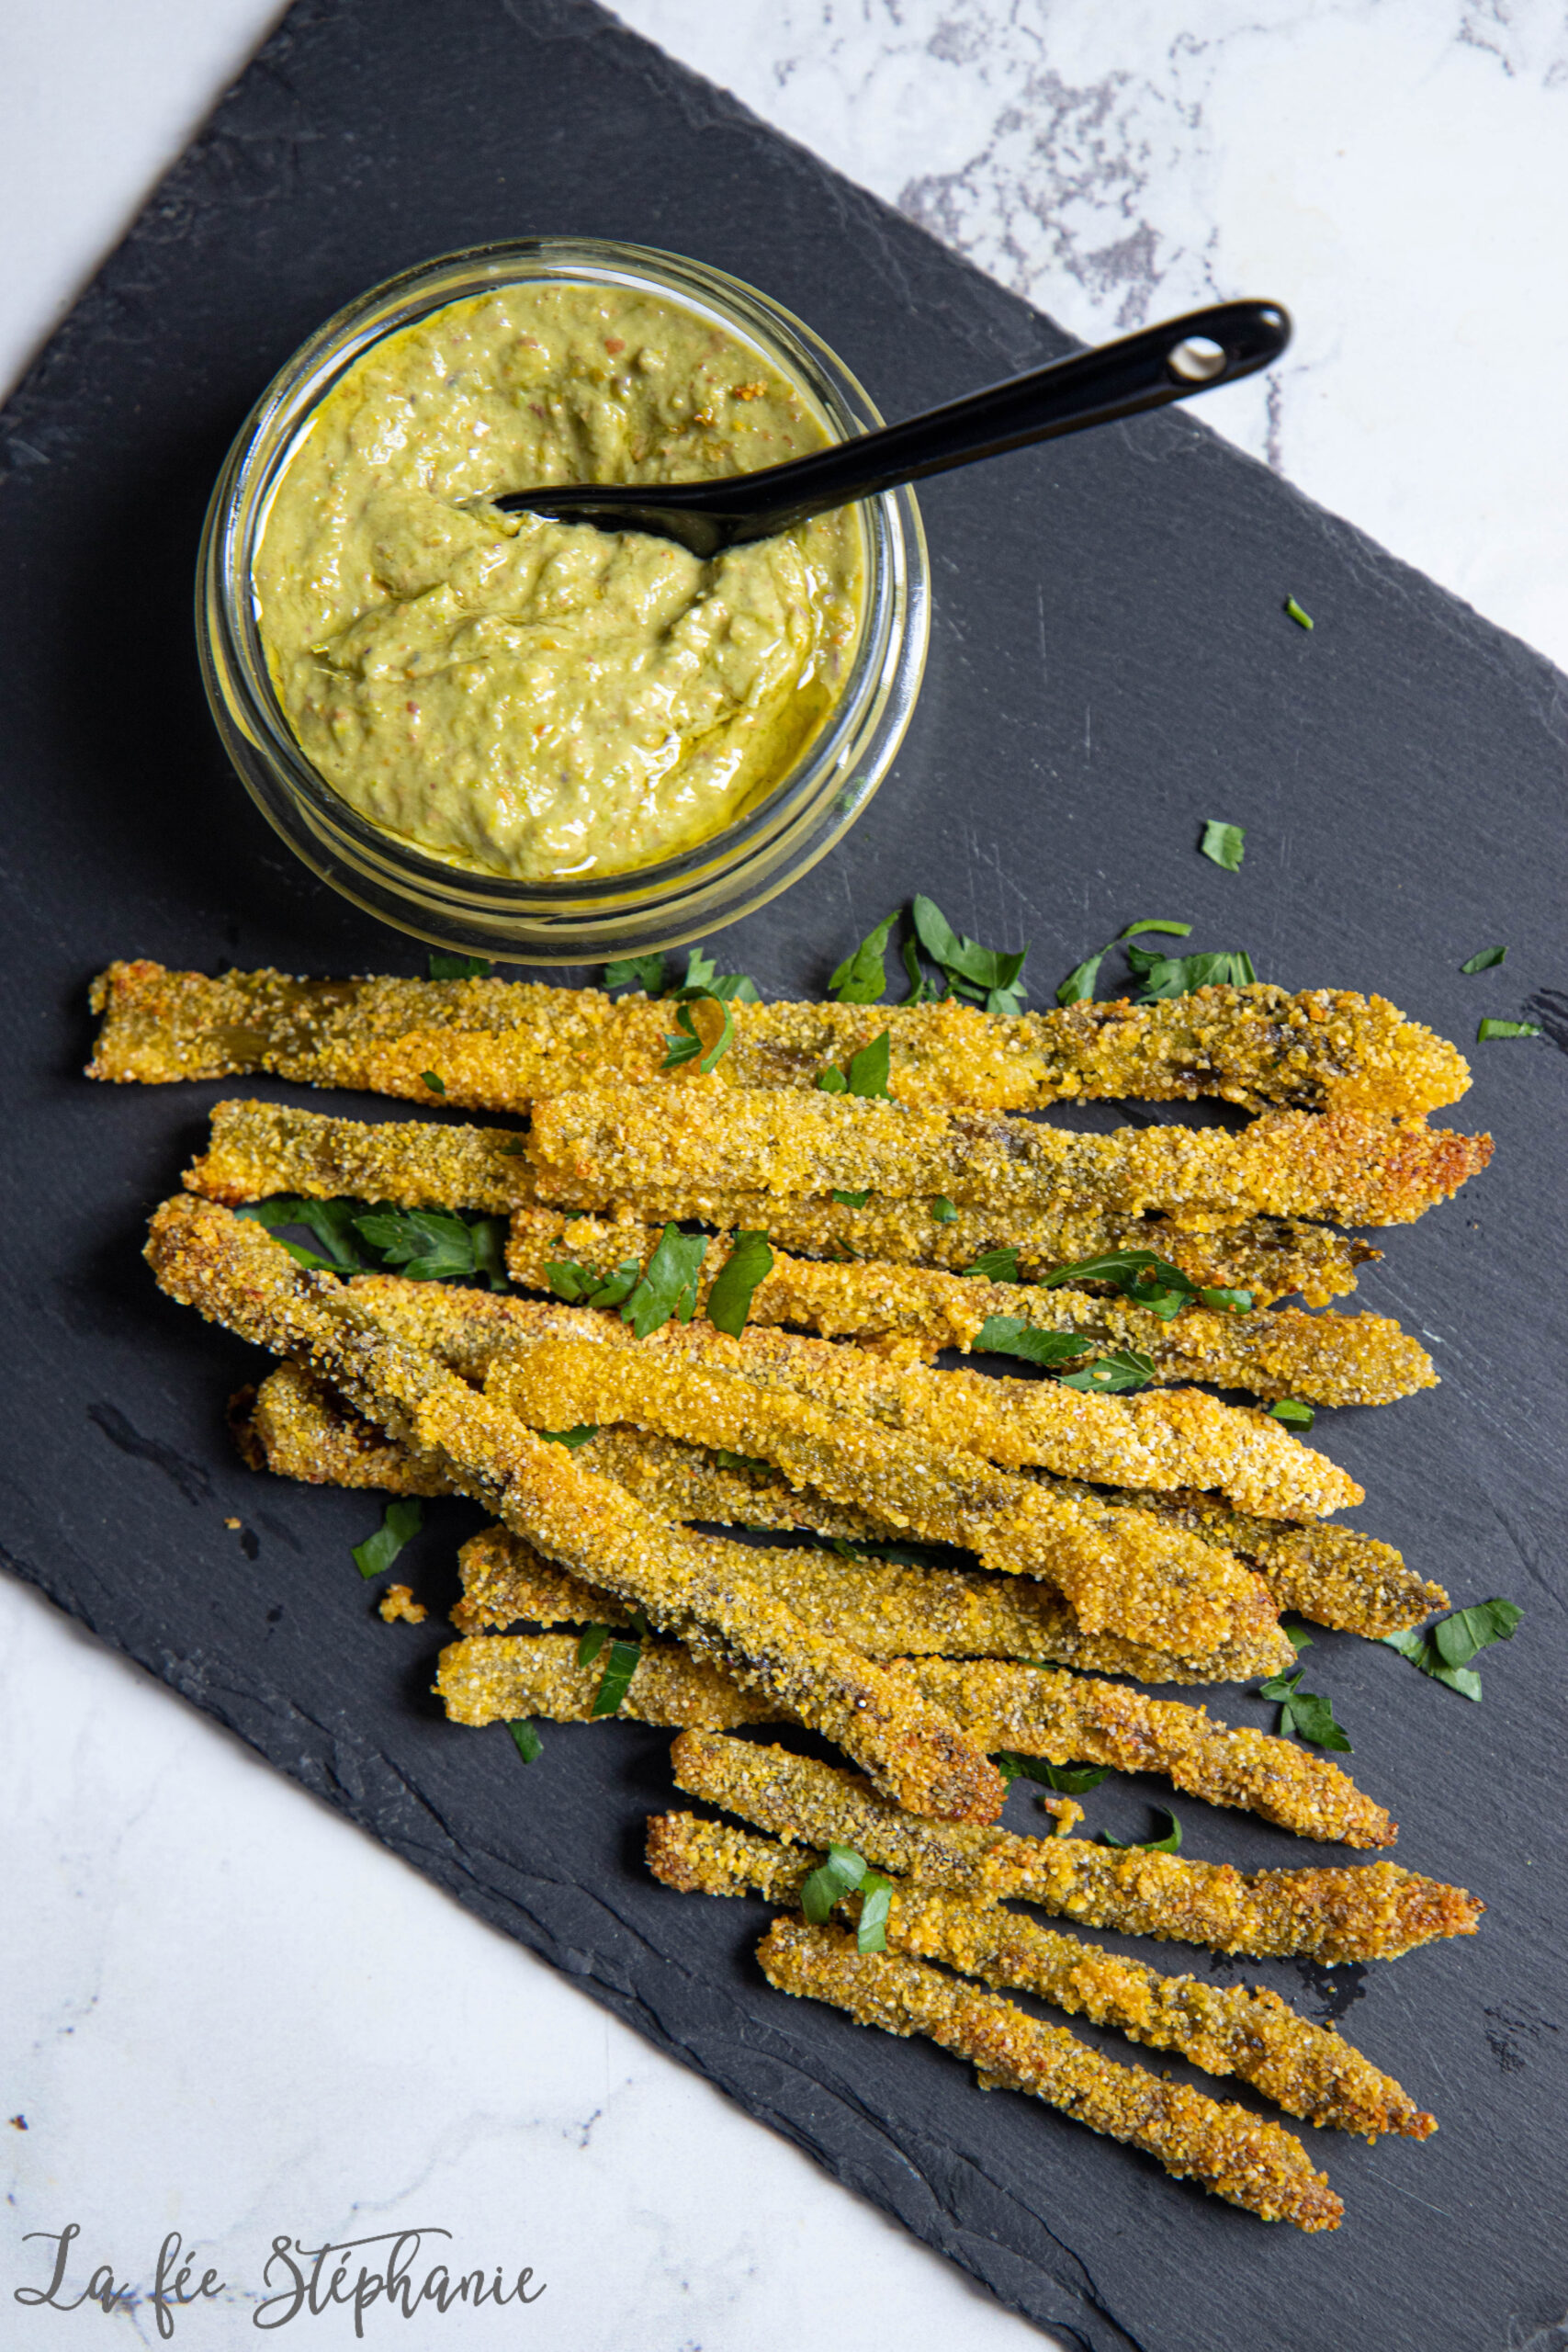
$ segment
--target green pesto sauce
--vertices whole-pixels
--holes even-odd
[[[260,630],[276,687],[303,752],[337,792],[371,822],[457,865],[532,881],[615,874],[678,854],[715,834],[788,773],[823,726],[848,678],[863,601],[862,525],[851,508],[705,563],[663,540],[499,514],[485,502],[503,490],[565,481],[661,482],[750,472],[823,447],[829,436],[796,389],[750,349],[671,301],[620,288],[555,284],[515,288],[454,304],[367,350],[324,401],[283,471],[254,567]]]

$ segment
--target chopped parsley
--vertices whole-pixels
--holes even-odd
[[[1169,957],[1131,947],[1126,950],[1128,962],[1144,981],[1142,1002],[1175,999],[1209,985],[1241,986],[1255,983],[1258,977],[1249,956],[1243,951],[1220,951],[1182,957]]]
[[[428,958],[429,978],[433,980],[445,981],[489,978],[492,976],[492,965],[487,958],[436,952],[432,952]]]
[[[635,956],[611,962],[604,968],[604,986],[607,992],[620,987],[640,987],[649,999],[708,995],[721,1001],[761,1002],[761,993],[755,981],[746,974],[719,974],[713,959],[697,947],[689,951],[685,978],[677,989],[671,980],[662,954]]]
[[[280,1245],[295,1261],[311,1270],[363,1271],[365,1261],[353,1233],[361,1204],[347,1199],[321,1201],[282,1195],[275,1199],[242,1206],[235,1214],[274,1231]],[[288,1238],[276,1227],[298,1227],[311,1232],[326,1252],[324,1256]]]
[[[432,1210],[378,1210],[354,1218],[355,1229],[383,1263],[399,1267],[409,1279],[432,1281],[484,1275],[493,1292],[506,1289],[504,1254],[505,1219],[478,1216],[469,1217]]]
[[[993,1753],[990,1759],[1009,1784],[1021,1776],[1040,1782],[1057,1792],[1077,1795],[1099,1786],[1108,1777],[1109,1768],[1058,1766],[1038,1757],[1006,1750]]]
[[[1020,978],[1029,950],[996,951],[955,932],[932,899],[917,893],[910,910],[919,944],[942,972],[951,993],[984,1006],[988,1013],[1007,1015],[1020,1014],[1028,990]]]
[[[381,1526],[351,1551],[362,1577],[370,1578],[388,1571],[423,1524],[423,1503],[418,1498],[399,1498],[387,1501]]]
[[[1473,975],[1502,965],[1505,961],[1508,951],[1506,945],[1491,947],[1478,952],[1461,964],[1459,968],[1462,975]]]
[[[685,1236],[674,1223],[666,1226],[639,1281],[620,1309],[621,1317],[640,1340],[672,1318],[690,1323],[696,1307],[698,1281],[708,1238],[701,1235]]]
[[[641,1263],[637,1258],[628,1258],[606,1276],[571,1261],[547,1263],[545,1269],[546,1283],[554,1295],[570,1304],[605,1308],[621,1305],[629,1295],[641,1277]]]
[[[801,1905],[807,1919],[814,1925],[827,1924],[837,1903],[863,1884],[868,1867],[863,1857],[852,1848],[831,1842],[825,1861],[807,1876],[801,1890]]]
[[[1350,1742],[1334,1718],[1332,1700],[1299,1690],[1303,1669],[1298,1668],[1294,1673],[1276,1676],[1259,1685],[1259,1697],[1279,1703],[1281,1709],[1280,1732],[1294,1731],[1303,1743],[1347,1753],[1352,1752]]]
[[[1043,1330],[1030,1324],[1024,1318],[1004,1316],[989,1316],[985,1319],[972,1344],[978,1351],[1010,1355],[1045,1368],[1083,1357],[1093,1344],[1078,1334]]]
[[[1153,1378],[1156,1367],[1151,1357],[1132,1349],[1111,1351],[1076,1372],[1060,1376],[1062,1385],[1087,1392],[1119,1393],[1143,1387]]]
[[[1104,957],[1119,944],[1145,933],[1182,936],[1190,936],[1192,926],[1184,922],[1156,919],[1145,919],[1130,923],[1101,949],[1074,968],[1057,989],[1055,994],[1057,1005],[1066,1006],[1092,998]]]
[[[1500,1640],[1511,1639],[1524,1613],[1518,1606],[1500,1598],[1454,1612],[1427,1631],[1410,1630],[1381,1637],[1385,1645],[1396,1650],[1430,1677],[1478,1703],[1482,1701],[1481,1679],[1470,1665],[1482,1648]]]
[[[1200,844],[1201,854],[1223,869],[1232,872],[1239,871],[1244,856],[1245,830],[1234,824],[1211,820],[1205,821]]]
[[[871,1188],[855,1191],[841,1189],[834,1189],[830,1195],[833,1202],[840,1205],[855,1209],[863,1208],[871,1198]]]
[[[524,1764],[533,1763],[542,1752],[543,1743],[533,1721],[525,1720],[513,1720],[507,1725]]]
[[[857,1952],[863,1954],[882,1952],[886,1951],[886,1931],[893,1889],[891,1881],[881,1873],[866,1870],[859,1886],[862,1899],[856,1936]]]
[[[1179,1819],[1168,1807],[1160,1806],[1154,1809],[1164,1814],[1172,1826],[1164,1837],[1142,1841],[1118,1839],[1106,1830],[1100,1835],[1106,1845],[1119,1850],[1141,1850],[1173,1854],[1180,1850],[1182,1839],[1181,1827]]]
[[[667,1071],[694,1059],[702,1074],[711,1074],[733,1040],[734,1023],[728,1001],[709,988],[681,989],[675,1018],[677,1034],[665,1035],[667,1052],[660,1069]],[[716,1041],[705,1050],[702,1039],[694,1023],[692,1002],[705,998],[719,1006],[721,1027]]]
[[[444,1080],[435,1073],[430,1070],[426,1070],[421,1073],[423,1082],[428,1090],[439,1096],[445,1097],[446,1091]]]
[[[916,940],[911,936],[904,941],[900,953],[910,985],[910,994],[905,1001],[907,1006],[913,1007],[930,1001],[938,1001],[945,992],[944,987],[932,982],[921,967]]]
[[[958,1212],[955,1205],[947,1196],[934,1196],[931,1203],[931,1215],[933,1221],[941,1225],[950,1224],[957,1219]]]
[[[886,1030],[852,1056],[845,1071],[830,1066],[820,1073],[816,1081],[817,1090],[831,1094],[846,1093],[863,1099],[888,1099],[890,1062],[890,1032]]]
[[[1314,1426],[1315,1413],[1312,1407],[1293,1398],[1278,1399],[1267,1408],[1269,1415],[1289,1429],[1309,1430]]]
[[[869,1004],[880,1001],[886,994],[887,983],[885,957],[891,933],[899,917],[897,909],[874,928],[845,960],[836,967],[829,981],[829,995],[843,1003]]]
[[[1286,614],[1304,630],[1312,631],[1315,626],[1313,618],[1306,613],[1293,595],[1286,597],[1283,608]]]
[[[649,998],[662,997],[666,987],[666,967],[663,954],[635,956],[613,961],[604,967],[604,986],[607,992],[622,987],[640,987]]]
[[[1111,1283],[1133,1303],[1168,1321],[1194,1300],[1215,1311],[1250,1312],[1254,1304],[1252,1293],[1194,1284],[1182,1270],[1152,1251],[1121,1249],[1061,1266],[1037,1277],[1035,1286],[1050,1289],[1072,1282],[1095,1281]]]
[[[539,1430],[535,1433],[544,1442],[558,1444],[570,1450],[574,1450],[585,1444],[598,1434],[598,1425],[583,1424],[561,1430]]]
[[[1487,1018],[1483,1018],[1478,1025],[1477,1043],[1499,1039],[1540,1036],[1542,1033],[1541,1025],[1538,1023]]]
[[[591,1710],[591,1721],[617,1713],[626,1694],[642,1656],[642,1640],[616,1636],[609,1645],[609,1655]]]
[[[485,1277],[494,1291],[507,1288],[504,1262],[506,1219],[476,1214],[462,1216],[434,1210],[369,1209],[353,1199],[315,1201],[286,1196],[242,1207],[237,1213],[274,1231],[281,1245],[296,1261],[312,1270],[348,1272],[382,1265],[398,1266],[409,1278],[420,1280]],[[290,1239],[277,1227],[301,1227],[321,1243],[323,1255]]]
[[[1018,1267],[1019,1251],[1017,1245],[1006,1245],[983,1252],[967,1267],[963,1270],[964,1275],[995,1283],[1018,1284],[1022,1281]]]
[[[738,1230],[730,1254],[711,1286],[705,1310],[708,1322],[731,1336],[739,1336],[746,1325],[755,1290],[771,1270],[774,1259],[765,1231]]]

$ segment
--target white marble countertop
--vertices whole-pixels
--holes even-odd
[[[77,2223],[72,2292],[101,2264],[145,2296],[159,2244],[176,2230],[226,2288],[180,2323],[193,2346],[254,2342],[250,2320],[273,2233],[316,2243],[424,2224],[457,2229],[463,2267],[533,2267],[529,2319],[454,2311],[441,2324],[444,2344],[499,2343],[520,2327],[552,2352],[749,2352],[808,2326],[827,2280],[875,2278],[878,2336],[914,2352],[1044,2340],[514,1944],[501,1938],[16,1583],[0,1578],[0,1769],[6,1792],[0,1941],[1,2339],[53,2343],[57,2315],[16,2305],[14,2287],[46,2280],[52,2246],[21,2238]],[[1166,10],[1072,0],[623,0],[620,15],[1089,339],[1225,294],[1269,294],[1293,308],[1299,338],[1272,390],[1250,384],[1203,404],[1210,422],[1559,662],[1568,663],[1568,447],[1553,412],[1568,361],[1558,241],[1568,204],[1568,25],[1541,0],[1203,0],[1173,37]],[[0,385],[14,379],[276,13],[272,0],[17,0],[0,18]],[[138,2340],[156,2340],[146,2301],[119,2313]]]

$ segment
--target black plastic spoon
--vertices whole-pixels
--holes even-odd
[[[611,531],[636,531],[673,539],[705,560],[732,545],[769,537],[811,516],[964,464],[1127,416],[1238,380],[1280,357],[1291,341],[1292,322],[1282,305],[1260,301],[1235,301],[1201,310],[1013,379],[927,413],[772,468],[728,477],[682,483],[553,486],[504,493],[490,502],[505,512],[526,512]]]

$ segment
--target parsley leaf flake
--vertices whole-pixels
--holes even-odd
[[[1232,872],[1239,871],[1244,856],[1245,830],[1234,824],[1212,820],[1205,821],[1200,844],[1201,854],[1223,869]]]

